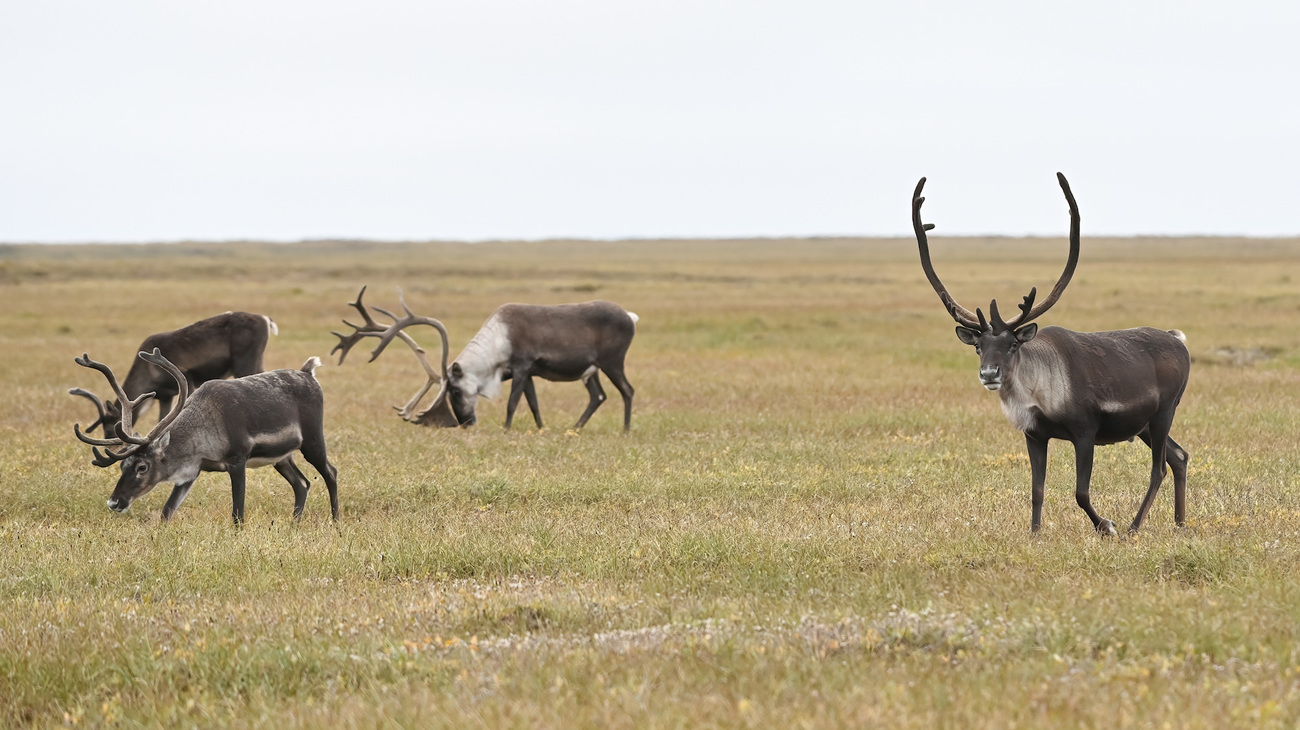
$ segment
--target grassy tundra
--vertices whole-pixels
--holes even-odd
[[[1185,330],[1195,363],[1172,434],[1191,452],[1187,529],[1176,530],[1168,480],[1137,540],[1100,540],[1073,501],[1073,453],[1053,441],[1042,535],[1030,537],[1029,469],[1023,440],[976,378],[977,363],[922,277],[913,240],[858,240],[417,245],[307,244],[0,248],[0,372],[7,400],[0,412],[0,726],[143,724],[255,727],[742,727],[867,726],[1292,727],[1300,717],[1300,328],[1300,240],[1106,239],[1085,238],[1080,271],[1045,322],[1085,331],[1147,325]],[[84,351],[124,373],[141,337],[232,308],[271,314],[281,329],[266,348],[267,367],[297,367],[310,355],[326,356],[362,282],[373,305],[395,306],[397,285],[417,312],[443,319],[459,349],[499,303],[611,299],[641,315],[627,370],[637,392],[631,434],[623,437],[618,398],[606,403],[581,434],[566,432],[588,399],[581,384],[537,383],[548,430],[503,429],[504,399],[480,403],[480,424],[471,430],[431,430],[404,423],[393,412],[424,380],[412,356],[398,345],[371,365],[357,352],[344,367],[322,367],[328,447],[339,472],[342,520],[332,525],[317,475],[302,522],[291,523],[292,492],[271,468],[249,472],[246,527],[231,526],[228,478],[204,474],[172,524],[159,524],[163,487],[120,516],[104,507],[114,479],[72,435],[72,422],[92,419],[90,404],[65,393],[75,384],[104,391],[102,379],[71,361]],[[1064,240],[937,240],[934,253],[956,298],[973,306],[994,295],[1009,303],[1060,273]],[[1145,491],[1150,451],[1139,442],[1098,449],[1092,497],[1102,515],[1127,524]]]

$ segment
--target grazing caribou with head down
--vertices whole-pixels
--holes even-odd
[[[539,429],[543,427],[533,381],[534,376],[553,381],[583,380],[590,394],[589,404],[573,428],[580,430],[606,398],[597,371],[603,371],[621,394],[624,406],[624,431],[629,430],[634,390],[624,374],[624,360],[635,333],[636,315],[609,301],[554,305],[505,304],[493,313],[448,369],[449,343],[446,329],[439,320],[415,315],[402,299],[405,316],[400,318],[385,309],[374,308],[395,323],[386,327],[375,322],[361,301],[365,286],[352,304],[364,319],[363,326],[344,321],[355,331],[349,335],[333,333],[341,339],[332,352],[339,351],[341,365],[351,347],[366,336],[381,339],[370,359],[375,360],[395,337],[401,337],[415,352],[430,378],[412,400],[397,409],[404,419],[424,425],[450,427],[474,425],[477,398],[498,396],[503,380],[512,380],[504,427],[510,428],[520,396],[524,396]],[[427,324],[440,332],[443,348],[441,377],[425,359],[424,352],[402,329],[413,324]],[[440,377],[443,387],[429,408],[413,417],[415,406]]]
[[[979,379],[986,388],[999,393],[1004,414],[1025,434],[1032,472],[1032,531],[1040,530],[1049,438],[1071,441],[1076,453],[1076,500],[1100,533],[1115,535],[1114,523],[1097,515],[1089,496],[1094,447],[1140,438],[1152,449],[1150,485],[1128,532],[1137,532],[1154,500],[1169,465],[1174,475],[1176,525],[1184,525],[1188,453],[1169,436],[1174,416],[1189,378],[1190,358],[1182,332],[1144,327],[1124,330],[1084,333],[1052,326],[1041,329],[1031,322],[1057,302],[1070,280],[1078,261],[1080,245],[1080,214],[1066,178],[1058,172],[1058,180],[1068,202],[1071,216],[1070,251],[1066,268],[1046,300],[1034,307],[1036,288],[1032,289],[1011,321],[1003,321],[994,300],[987,320],[979,308],[972,313],[952,299],[932,267],[926,233],[934,225],[921,223],[923,177],[917,185],[912,202],[912,219],[924,272],[958,326],[955,332],[963,343],[974,346],[980,358]]]
[[[149,335],[140,346],[139,351],[148,352],[156,349],[184,373],[191,389],[211,380],[248,375],[263,372],[263,356],[270,334],[278,334],[278,327],[269,316],[244,312],[226,312],[171,331]],[[135,359],[122,384],[122,390],[130,399],[152,390],[159,405],[161,419],[168,414],[178,390],[176,381],[160,367],[142,359]],[[115,423],[122,418],[118,400],[103,402],[87,391],[76,389],[73,393],[92,400],[99,411],[99,418],[86,428],[87,433],[101,425],[106,436],[112,436]],[[132,417],[133,422],[139,420],[150,401],[143,399]]]
[[[132,432],[132,414],[153,392],[129,399],[109,368],[83,354],[76,363],[103,373],[123,407],[121,420],[114,423],[115,438],[93,439],[82,433],[79,425],[73,426],[77,438],[93,447],[95,466],[106,467],[121,461],[121,474],[107,505],[118,513],[162,482],[173,482],[173,490],[162,510],[163,521],[169,519],[183,501],[201,471],[226,471],[230,475],[233,502],[232,513],[235,523],[244,521],[245,469],[271,465],[290,483],[295,495],[294,518],[300,518],[311,483],[293,462],[292,452],[297,450],[322,475],[329,493],[332,516],[337,521],[339,514],[335,467],[327,460],[323,427],[323,393],[313,371],[321,363],[313,356],[298,370],[277,370],[236,379],[209,381],[192,392],[184,374],[155,348],[152,353],[140,352],[138,356],[172,376],[177,387],[178,403],[144,438]]]

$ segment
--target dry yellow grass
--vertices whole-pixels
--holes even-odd
[[[1100,330],[1146,324],[1186,331],[1195,364],[1173,434],[1192,454],[1187,529],[1172,526],[1172,496],[1163,491],[1138,540],[1100,540],[1072,499],[1072,453],[1064,444],[1052,447],[1044,533],[1029,535],[1029,471],[1022,440],[975,378],[976,357],[957,341],[906,240],[730,241],[0,247],[0,373],[7,391],[0,423],[0,724],[285,727],[935,727],[1291,727],[1300,719],[1298,415],[1300,240],[1086,239],[1079,274],[1044,323]],[[293,367],[327,351],[361,283],[373,304],[394,305],[399,285],[416,311],[442,318],[459,347],[499,303],[612,299],[641,315],[627,370],[637,392],[631,435],[623,437],[617,397],[578,435],[565,433],[587,400],[579,384],[540,384],[538,397],[552,429],[503,431],[503,402],[484,403],[476,429],[435,431],[404,424],[391,411],[420,385],[420,370],[403,350],[320,370],[331,459],[339,466],[343,520],[331,525],[322,489],[313,490],[302,522],[291,523],[291,491],[271,469],[250,473],[246,527],[230,526],[228,480],[205,474],[172,524],[158,523],[164,491],[115,516],[104,506],[114,475],[94,467],[70,428],[90,407],[65,389],[104,386],[71,359],[85,351],[122,371],[143,336],[232,308],[269,313],[281,328],[268,347],[267,367]],[[1011,300],[1054,280],[1066,252],[1063,240],[937,240],[935,262],[960,301]],[[1149,452],[1134,443],[1099,449],[1092,494],[1101,514],[1126,523],[1145,489]]]

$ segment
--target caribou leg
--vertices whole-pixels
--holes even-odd
[[[581,429],[602,403],[607,399],[599,380],[599,376],[597,372],[592,372],[590,376],[584,380],[584,384],[588,390],[590,398],[588,406],[575,425],[574,429]]]
[[[290,485],[294,493],[295,502],[292,517],[296,520],[300,518],[304,509],[311,483],[293,461],[292,454],[273,465],[275,469]]]
[[[1150,446],[1152,454],[1152,467],[1149,488],[1129,529],[1130,534],[1137,532],[1153,502],[1166,473],[1166,450],[1169,439],[1168,434],[1172,424],[1172,414],[1158,414],[1143,433],[1143,441]],[[1178,511],[1176,503],[1174,511]]]
[[[300,450],[304,457],[322,477],[326,485],[330,501],[332,518],[336,523],[339,518],[339,507],[337,485],[337,470],[327,459],[323,432],[317,433],[303,433],[303,441]]]
[[[186,498],[195,480],[191,479],[190,481],[175,484],[171,493],[162,510],[162,521],[168,521]]]
[[[538,404],[534,381],[532,377],[530,376],[524,379],[523,390],[527,403],[539,430],[544,428],[543,423]]]
[[[624,432],[629,431],[632,411],[632,404],[634,389],[627,379],[623,369],[623,361],[616,363],[602,369],[623,398],[624,406]]]
[[[1032,507],[1031,532],[1037,532],[1041,529],[1042,511],[1044,500],[1047,461],[1048,443],[1047,439],[1039,440],[1026,433],[1026,442],[1031,468],[1031,493]]]
[[[1088,434],[1074,442],[1076,461],[1076,502],[1085,511],[1092,522],[1096,531],[1108,536],[1113,536],[1117,534],[1114,524],[1110,520],[1100,517],[1091,504],[1090,497],[1090,483],[1093,466],[1095,443],[1095,436]]]
[[[1190,459],[1188,452],[1170,437],[1166,438],[1166,459],[1174,475],[1175,503],[1175,521],[1177,526],[1181,527],[1185,525],[1186,487],[1188,466]]]
[[[246,466],[244,462],[228,463],[228,472],[231,480],[232,496],[232,517],[235,525],[241,525],[244,520],[244,509],[246,485]]]
[[[1167,437],[1165,441],[1165,461],[1174,477],[1175,509],[1175,522],[1179,527],[1185,525],[1186,482],[1189,459],[1188,452],[1171,437]],[[1138,435],[1146,445],[1151,446],[1151,436],[1145,431]]]
[[[511,428],[513,417],[518,405],[519,399],[523,394],[525,382],[529,379],[526,377],[511,377],[511,390],[507,402],[507,407],[504,428],[508,430]]]

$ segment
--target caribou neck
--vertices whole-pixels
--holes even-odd
[[[495,313],[485,323],[480,330],[466,345],[455,361],[465,373],[477,379],[479,395],[492,398],[500,393],[503,376],[508,367],[512,351],[509,329],[504,319],[499,313]]]

